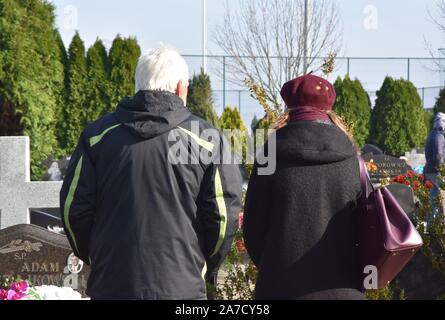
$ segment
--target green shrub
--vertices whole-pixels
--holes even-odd
[[[412,83],[403,79],[395,80],[390,77],[386,77],[381,88],[377,93],[377,97],[376,104],[373,110],[371,120],[371,141],[377,145],[386,153],[396,156],[402,155],[413,148],[423,146],[426,138],[427,130],[425,125],[424,112],[421,100],[416,89]]]
[[[107,112],[111,112],[114,111],[118,103],[127,96],[133,96],[135,92],[135,72],[138,60],[141,54],[141,50],[135,38],[122,38],[119,34],[114,40],[109,53],[108,65],[108,69],[111,86],[111,97]]]
[[[359,147],[363,147],[366,143],[369,137],[370,130],[371,108],[369,97],[359,80],[351,80],[347,75],[344,79],[338,78],[334,84],[337,96],[336,103],[335,101],[334,109],[338,115],[342,117],[351,128],[354,134],[355,141]]]
[[[187,102],[187,106],[191,112],[205,120],[217,128],[220,128],[220,125],[218,117],[214,109],[213,104],[212,91],[210,78],[201,68],[201,72],[197,75],[194,75],[190,81]]]
[[[66,85],[65,90],[66,102],[65,107],[63,110],[63,126],[64,137],[62,140],[62,146],[66,154],[67,155],[71,154],[76,146],[81,133],[83,130],[85,125],[86,109],[87,68],[84,43],[76,31],[68,50],[68,58],[66,74]]]
[[[88,79],[87,79],[86,115],[84,120],[85,124],[89,123],[96,120],[106,112],[110,104],[111,86],[108,76],[107,69],[107,63],[108,61],[107,52],[101,40],[98,39],[89,49],[87,53],[87,65]]]
[[[445,88],[442,88],[439,93],[439,95],[436,99],[436,102],[433,109],[434,114],[438,113],[439,112],[445,113]]]
[[[60,36],[55,29],[54,6],[45,1],[37,0],[18,1],[14,0],[1,0],[0,5],[0,135],[25,135],[30,137],[32,179],[41,179],[45,169],[41,163],[50,155],[58,153],[58,147],[56,129],[59,121],[58,114],[63,106],[60,98],[63,87],[63,66]]]

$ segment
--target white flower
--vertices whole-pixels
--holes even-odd
[[[81,294],[78,292],[69,287],[62,287],[52,286],[42,285],[44,286],[39,286],[34,288],[38,295],[40,296],[41,300],[82,300]]]
[[[48,226],[47,229],[52,232],[59,234],[64,235],[64,228],[57,226],[53,226],[55,227]]]

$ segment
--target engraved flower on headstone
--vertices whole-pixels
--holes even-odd
[[[13,240],[8,244],[0,248],[0,254],[4,254],[22,251],[28,252],[29,253],[35,251],[40,251],[41,246],[42,248],[42,243],[38,242],[34,243],[32,243],[29,241],[24,241],[20,239],[16,239],[18,240]]]

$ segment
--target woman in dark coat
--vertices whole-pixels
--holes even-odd
[[[282,128],[276,132],[276,149],[277,163],[275,172],[271,175],[260,175],[256,164],[250,180],[247,193],[244,217],[244,234],[247,250],[259,271],[256,287],[256,299],[365,299],[359,288],[355,240],[355,218],[358,201],[361,195],[357,150],[345,126],[332,110],[335,99],[335,90],[328,81],[310,74],[286,83],[283,87],[281,94],[289,109],[288,115],[281,123]]]

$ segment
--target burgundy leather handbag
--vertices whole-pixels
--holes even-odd
[[[364,194],[360,201],[361,209],[358,215],[358,253],[360,272],[361,286],[363,291],[373,289],[364,284],[366,278],[371,269],[377,270],[377,289],[381,289],[394,279],[397,275],[411,259],[423,244],[422,238],[409,218],[389,190],[385,187],[369,190],[368,185],[372,186],[366,166],[365,162],[359,155],[358,159],[360,164],[360,177],[362,188]]]

